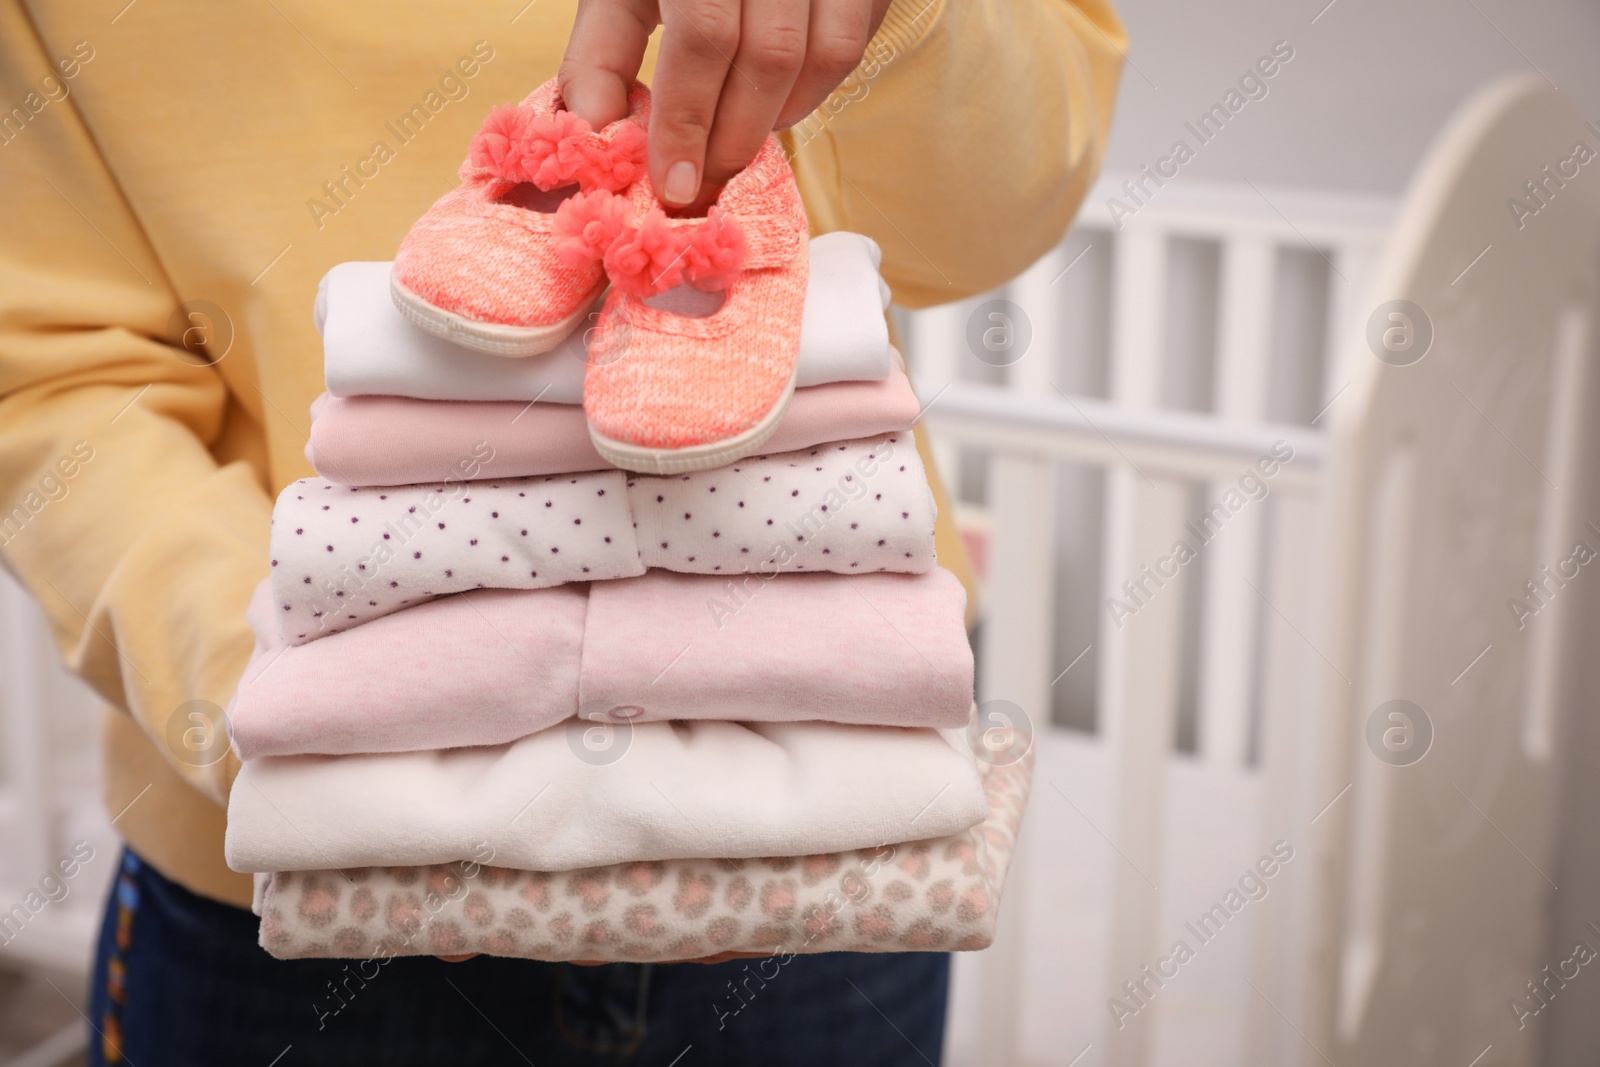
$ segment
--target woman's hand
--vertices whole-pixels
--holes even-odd
[[[770,133],[804,119],[855,69],[891,0],[580,0],[574,27],[558,77],[567,107],[599,128],[627,114],[627,93],[641,66],[648,37],[657,25],[664,26],[653,88],[653,107],[649,135],[649,174],[659,199],[675,209],[711,203],[723,183],[750,163]]]

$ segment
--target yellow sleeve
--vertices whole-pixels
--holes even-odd
[[[851,230],[871,235],[884,249],[883,271],[898,303],[914,308],[955,300],[991,289],[1019,273],[1060,239],[1093,181],[1103,154],[1127,37],[1107,0],[895,0],[861,64],[818,111],[786,134],[814,232]]]
[[[42,603],[63,656],[105,699],[130,712],[184,777],[212,799],[223,800],[237,766],[231,755],[192,755],[168,740],[168,725],[182,706],[195,699],[226,705],[253,646],[243,615],[254,583],[265,574],[270,501],[254,470],[245,461],[219,464],[212,451],[241,433],[216,368],[196,365],[166,341],[177,305],[161,263],[100,156],[56,64],[72,57],[48,56],[18,3],[0,1],[0,100],[40,115],[33,120],[8,111],[0,125],[0,326],[0,559]]]

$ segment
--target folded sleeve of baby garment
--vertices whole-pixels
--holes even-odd
[[[629,861],[815,854],[958,833],[983,821],[989,810],[965,732],[806,723],[746,724],[712,721],[606,725],[576,719],[506,746],[381,755],[270,757],[246,762],[230,794],[226,847],[228,866],[243,872],[447,863],[491,848],[497,864],[520,869],[557,871]]]
[[[891,295],[879,272],[882,254],[877,242],[861,234],[838,231],[813,237],[809,243],[810,256],[807,294],[802,317],[801,355],[797,365],[797,386],[801,388],[834,382],[881,378],[890,372],[888,325],[885,313]]]
[[[601,721],[690,718],[769,721],[823,720],[886,725],[956,727],[967,722],[973,695],[973,657],[964,626],[965,593],[957,578],[937,567],[926,574],[786,575],[776,581],[757,572],[725,579],[652,571],[640,578],[592,585],[583,648],[579,698],[585,717]]]
[[[516,958],[647,962],[692,959],[723,952],[790,953],[978,950],[992,943],[1017,832],[1031,782],[1031,757],[980,769],[988,804],[985,822],[955,835],[824,855],[736,860],[693,859],[619,864],[557,873],[493,866],[497,859],[488,849],[450,864],[403,868],[383,867],[256,874],[253,911],[262,918],[258,942],[275,958],[355,958],[482,953]]]
[[[264,580],[252,603],[250,618],[258,647],[236,690],[226,716],[234,749],[243,760],[283,754],[415,751],[462,746],[503,744],[534,733],[573,715],[578,705],[578,673],[586,610],[586,588],[582,583],[532,591],[475,590],[420,604],[328,638],[297,646],[286,646],[278,632],[271,589]]]
[[[390,290],[389,262],[348,262],[333,267],[320,283],[314,314],[323,337],[326,387],[333,396],[392,395],[434,400],[581,403],[586,360],[586,329],[579,328],[552,351],[531,357],[505,358],[463,348],[414,326],[396,309]],[[814,240],[796,372],[798,386],[885,378],[892,368],[886,322],[887,290],[878,274],[878,245],[862,235],[838,232]]]
[[[487,482],[450,481],[432,485],[363,488],[339,486],[322,479],[302,479],[287,485],[275,504],[271,542],[271,574],[279,630],[287,644],[296,646],[442,595],[479,588],[528,589],[642,574],[622,472],[611,471],[570,476]]]
[[[346,262],[333,267],[320,283],[315,312],[323,337],[326,387],[333,396],[396,395],[442,400],[513,400],[581,404],[586,355],[582,328],[551,351],[532,357],[511,359],[464,348],[420,329],[398,312],[390,292],[390,262]]]
[[[582,408],[573,405],[514,402],[432,401],[390,396],[334,397],[325,394],[314,403],[306,457],[324,478],[341,485],[404,485],[463,477],[519,477],[571,473],[611,468],[593,447]],[[896,353],[893,372],[881,380],[836,382],[797,390],[766,449],[770,452],[795,451],[828,442],[852,440],[895,432],[909,432],[921,412],[918,401]]]
[[[935,507],[921,460],[909,434],[892,435],[743,460],[726,467],[679,476],[633,477],[626,483],[644,566],[698,574],[735,574],[750,570],[773,574],[823,571],[855,575],[880,571],[923,573],[933,568]]]

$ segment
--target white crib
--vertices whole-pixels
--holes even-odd
[[[943,471],[960,485],[965,523],[987,569],[979,698],[1016,704],[1037,726],[1040,763],[998,946],[959,965],[948,1052],[954,1064],[1499,1064],[1536,1062],[1537,1036],[1509,1006],[1553,959],[1550,950],[1560,721],[1582,589],[1528,599],[1526,580],[1560,591],[1538,569],[1568,558],[1584,531],[1595,403],[1588,369],[1600,181],[1580,171],[1573,144],[1600,145],[1572,102],[1535,80],[1497,83],[1466,105],[1436,143],[1402,203],[1172,180],[1115,229],[1104,206],[1111,195],[1130,203],[1121,177],[1101,180],[1066,242],[1000,294],[907,316],[902,322]],[[1157,583],[1147,573],[1253,463],[1276,447],[1294,449],[1262,499],[1218,515],[1200,556]],[[1393,698],[1417,702],[1433,728],[1432,752],[1408,767],[1382,763],[1362,741],[1369,716]],[[1193,925],[1279,840],[1295,853],[1221,931]],[[1540,612],[1523,630],[1506,602],[1519,595]],[[1379,306],[1403,298],[1426,310],[1395,321]],[[1195,958],[1159,964],[1184,939]]]
[[[1011,702],[1033,721],[1039,755],[1033,797],[995,948],[959,958],[946,1054],[954,1065],[1479,1064],[1534,1063],[1534,1046],[1505,1005],[1545,963],[1561,717],[1579,588],[1552,599],[1522,631],[1503,604],[1582,535],[1585,416],[1595,410],[1586,371],[1600,177],[1568,178],[1520,232],[1505,203],[1587,137],[1575,107],[1540,81],[1496,84],[1466,106],[1432,151],[1404,202],[1172,180],[1115,229],[1104,208],[1124,179],[1102,179],[1065,243],[998,295],[901,317],[938,456],[985,574],[979,700]],[[0,956],[83,968],[113,846],[93,785],[93,701],[60,673],[31,603],[0,576],[0,910],[12,906],[77,838],[91,840],[97,856],[66,901],[43,909]],[[1435,749],[1412,766],[1382,765],[1361,742],[1369,712],[1394,697],[1416,701],[1431,715]],[[1435,340],[1420,363],[1379,362],[1365,335],[1374,308],[1396,298],[1425,307]],[[1186,931],[1281,840],[1295,851],[1252,900],[1202,943]],[[1185,937],[1197,951],[1159,986],[1145,973]],[[1162,563],[1183,536],[1207,542],[1191,563]],[[1203,539],[1183,527],[1221,502]],[[1268,495],[1239,490],[1252,469]],[[1254,464],[1278,451],[1270,479]]]

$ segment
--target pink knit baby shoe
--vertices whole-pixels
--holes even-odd
[[[419,327],[463,346],[503,356],[527,356],[554,349],[582,320],[606,283],[599,263],[573,261],[557,254],[556,210],[570,197],[597,192],[608,197],[627,189],[644,175],[649,90],[636,83],[630,95],[630,115],[598,131],[564,107],[554,78],[515,106],[494,108],[473,140],[456,189],[442,197],[412,226],[396,254],[390,283],[398,310]],[[615,198],[617,210],[627,210],[625,201]]]
[[[589,362],[584,385],[584,405],[594,446],[609,462],[628,470],[666,475],[720,466],[755,453],[777,428],[793,393],[808,267],[806,214],[791,170],[776,139],[769,137],[755,161],[728,183],[703,218],[670,218],[657,203],[647,177],[632,186],[628,212],[619,211],[615,195],[596,192],[570,198],[555,213],[563,261],[575,267],[600,260],[612,286],[589,340]]]

